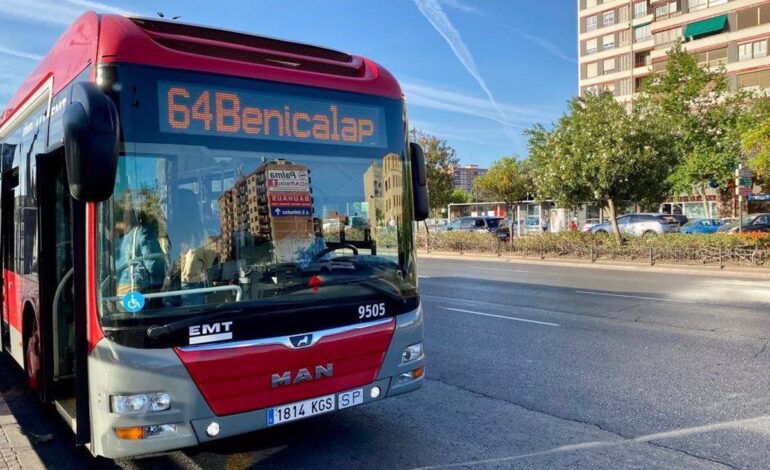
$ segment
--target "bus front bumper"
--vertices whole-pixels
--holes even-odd
[[[112,458],[120,458],[169,451],[272,427],[269,423],[270,408],[256,410],[218,417],[210,408],[177,355],[171,349],[147,350],[128,348],[103,338],[89,357],[92,429],[92,454]],[[421,307],[414,311],[398,316],[392,338],[376,380],[355,390],[363,392],[363,398],[355,406],[366,404],[419,389],[424,382],[424,356],[403,364],[402,353],[407,346],[423,342],[423,316]],[[110,397],[117,394],[124,395],[150,392],[166,392],[172,397],[170,410],[133,416],[120,415],[111,411]],[[173,432],[143,439],[126,439],[118,436],[115,429],[173,425]],[[335,407],[328,412],[337,412],[342,406],[339,397],[349,391],[335,392]],[[407,374],[419,369],[419,376],[410,380]],[[375,387],[379,392],[371,393]]]

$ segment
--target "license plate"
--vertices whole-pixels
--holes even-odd
[[[359,389],[343,392],[338,395],[338,409],[342,410],[346,408],[361,404],[363,403],[363,388],[359,388]]]
[[[335,410],[336,402],[334,393],[333,394],[298,402],[292,403],[269,409],[267,415],[267,425],[269,426],[281,424],[329,412]]]

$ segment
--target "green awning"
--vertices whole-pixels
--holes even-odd
[[[727,15],[724,15],[697,22],[687,25],[684,32],[684,37],[687,38],[697,39],[697,38],[724,31],[727,27],[728,21]]]

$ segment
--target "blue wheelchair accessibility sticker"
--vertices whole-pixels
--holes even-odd
[[[131,292],[123,297],[122,304],[126,311],[131,313],[135,313],[139,311],[144,307],[145,303],[145,299],[140,292]]]

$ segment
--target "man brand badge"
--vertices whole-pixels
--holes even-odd
[[[313,342],[313,334],[304,334],[302,335],[293,336],[289,338],[291,345],[295,348],[300,348],[310,346]]]
[[[208,324],[189,326],[189,344],[191,345],[232,339],[233,335],[232,330],[233,321],[228,321],[224,322],[219,322]]]
[[[272,388],[275,388],[279,386],[291,385],[309,381],[317,380],[325,377],[329,378],[333,376],[333,363],[327,363],[326,367],[319,365],[315,366],[315,373],[313,374],[306,368],[302,368],[295,372],[291,371],[287,371],[281,374],[276,373],[272,374],[271,380]]]

